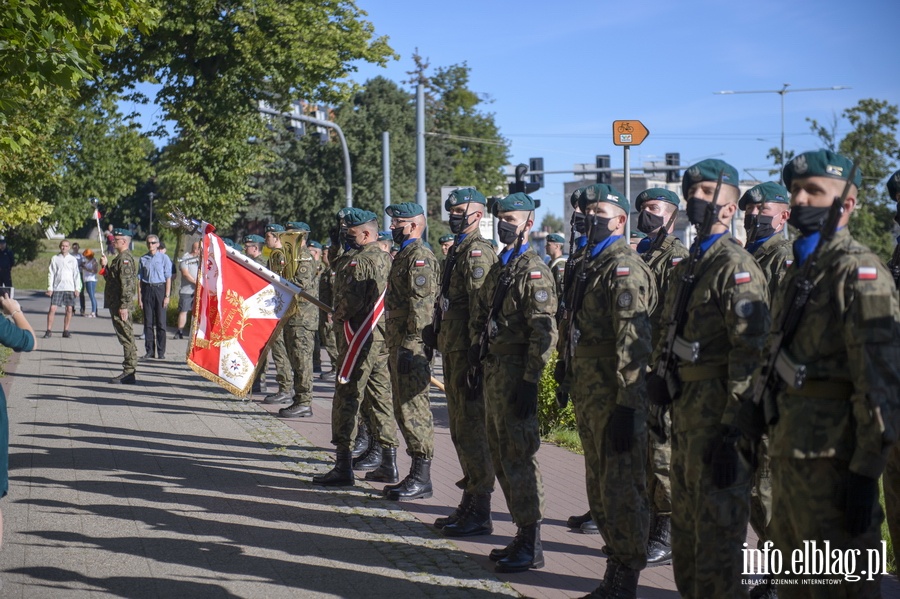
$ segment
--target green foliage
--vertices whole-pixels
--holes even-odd
[[[545,435],[557,429],[565,429],[576,430],[574,409],[571,401],[561,410],[557,404],[555,396],[557,385],[553,375],[558,356],[555,351],[546,365],[539,382],[538,401],[538,417],[541,435]]]
[[[14,257],[16,264],[20,264],[31,261],[36,259],[40,252],[42,247],[41,242],[44,237],[43,229],[38,225],[33,224],[29,225],[22,225],[10,231],[6,234],[7,242],[7,247],[13,251]]]
[[[559,217],[554,214],[549,213],[544,216],[541,222],[541,230],[550,233],[562,233],[566,232],[568,228],[565,224],[562,218]]]

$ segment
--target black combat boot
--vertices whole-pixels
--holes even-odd
[[[586,514],[579,516],[571,516],[568,518],[566,523],[567,527],[574,529],[580,529],[583,524],[587,522],[592,522],[592,516],[589,510]]]
[[[510,543],[505,547],[492,549],[488,556],[491,561],[498,561],[507,557],[514,548],[521,532],[521,529],[517,529],[516,535]]]
[[[352,450],[352,457],[355,459],[360,457],[367,452],[374,443],[374,440],[364,420],[359,420],[357,434],[354,440],[354,444]]]
[[[604,579],[598,588],[588,595],[582,599],[636,599],[636,595],[640,573],[638,570],[634,570],[611,560],[607,560],[607,567]]]
[[[368,450],[358,458],[354,458],[352,461],[352,466],[354,470],[371,471],[376,469],[382,462],[382,446],[377,443],[372,443]]]
[[[313,483],[327,486],[353,486],[355,483],[355,476],[352,469],[351,462],[351,454],[349,449],[337,449],[335,465],[333,469],[322,475],[317,475],[313,477]]]
[[[452,513],[445,517],[440,517],[435,520],[434,525],[436,529],[441,529],[449,524],[453,524],[458,520],[462,513],[466,511],[467,507],[472,500],[474,496],[465,491],[464,492],[460,503]]]
[[[442,532],[446,537],[466,537],[492,534],[493,528],[491,517],[491,494],[480,494],[474,496],[467,509],[461,515],[456,522],[443,527]]]
[[[397,465],[397,447],[381,447],[381,460],[380,464],[376,469],[366,473],[365,480],[374,482],[395,483],[399,480],[399,473]]]
[[[540,536],[540,523],[534,523],[520,528],[513,542],[509,547],[508,555],[498,560],[495,567],[495,571],[505,573],[523,572],[532,569],[536,569],[544,567],[544,561]]]
[[[647,549],[647,566],[649,567],[669,564],[672,560],[671,535],[671,516],[656,515],[650,532]]]
[[[420,456],[413,456],[413,459],[409,475],[396,486],[385,488],[385,497],[390,500],[401,501],[429,498],[432,497],[432,485],[430,475],[430,470],[431,460]]]
[[[282,418],[301,418],[312,417],[313,413],[310,404],[303,404],[296,401],[289,406],[278,411],[278,416]]]

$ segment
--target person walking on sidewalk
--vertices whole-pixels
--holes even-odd
[[[139,275],[140,287],[139,304],[144,313],[144,324],[143,328],[146,353],[141,359],[148,360],[155,357],[160,360],[165,359],[166,345],[166,314],[170,296],[172,280],[172,262],[165,254],[159,251],[159,238],[153,234],[147,237],[148,253],[141,257],[139,265]]]
[[[101,273],[105,277],[106,285],[104,295],[105,306],[109,309],[114,328],[119,342],[123,347],[123,372],[111,379],[109,383],[134,384],[136,379],[137,350],[129,311],[133,305],[137,282],[137,265],[130,250],[131,234],[129,229],[115,227],[112,231],[114,248],[118,253],[110,262],[106,255],[101,256]]]
[[[52,299],[47,316],[47,328],[43,338],[51,337],[55,315],[58,307],[63,306],[65,310],[63,337],[67,338],[71,336],[69,329],[75,306],[75,296],[81,289],[81,278],[77,259],[69,253],[71,245],[69,241],[65,239],[59,243],[60,252],[51,259],[48,271],[48,288],[46,293]]]
[[[183,339],[188,313],[192,311],[200,260],[200,241],[194,241],[191,246],[191,250],[183,255],[179,261],[182,280],[179,293],[177,329],[173,339]]]

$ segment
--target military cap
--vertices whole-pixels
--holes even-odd
[[[495,217],[499,213],[503,212],[520,211],[531,211],[540,206],[540,200],[534,199],[522,192],[516,192],[506,197],[495,200],[490,207],[492,213]]]
[[[707,159],[699,162],[688,168],[684,173],[682,183],[682,194],[686,198],[690,189],[693,185],[705,181],[717,181],[720,172],[724,171],[722,181],[723,185],[729,185],[736,188],[739,188],[739,177],[737,169],[724,161],[716,159]]]
[[[310,228],[308,224],[304,222],[298,221],[292,221],[286,223],[285,229],[288,231],[303,231],[310,232]]]
[[[643,203],[649,200],[658,200],[669,203],[675,206],[676,208],[680,206],[680,200],[677,194],[669,190],[662,188],[650,188],[640,193],[635,200],[635,209],[639,212]]]
[[[898,201],[898,194],[900,194],[900,169],[889,178],[887,184],[887,188],[890,199],[894,201]]]
[[[845,157],[829,150],[820,150],[805,152],[795,157],[785,165],[783,172],[783,179],[786,187],[790,189],[793,178],[804,178],[816,176],[846,180],[850,173],[852,166],[852,161]],[[862,178],[861,172],[857,170],[853,182],[859,189]]]
[[[384,210],[387,215],[393,218],[408,218],[425,214],[423,208],[418,203],[408,202],[403,203],[388,205]]]
[[[255,243],[264,243],[265,239],[261,236],[253,234],[244,236],[242,241],[244,244]]]
[[[340,219],[342,219],[354,209],[353,207],[345,207],[338,211],[337,216]]]
[[[222,238],[223,243],[228,247],[232,248],[236,247],[234,241],[230,238]]]
[[[644,233],[636,229],[635,229],[630,232],[630,238],[633,239],[643,239],[647,237],[648,236]]]
[[[377,238],[377,241],[392,241],[393,239],[391,231],[379,231]]]
[[[275,223],[269,223],[265,228],[265,233],[273,232],[275,233],[282,232],[285,230],[283,226],[279,224]]]
[[[570,203],[573,209],[578,207],[579,199],[583,195],[585,188],[581,187],[572,192],[570,199]]]
[[[746,210],[748,204],[777,203],[790,204],[788,190],[778,183],[772,182],[764,182],[753,187],[743,194],[739,201],[738,207],[742,210]]]
[[[449,210],[454,206],[467,203],[477,203],[483,205],[487,205],[487,201],[484,195],[475,188],[467,187],[455,190],[451,192],[445,202],[445,209]]]
[[[123,236],[132,237],[132,233],[129,229],[125,228],[114,228],[113,231],[113,235],[116,236]]]
[[[453,240],[456,238],[453,234],[447,234],[442,236],[439,239],[439,243],[443,244]]]
[[[354,207],[342,209],[344,213],[342,218],[345,226],[350,227],[354,227],[376,220],[377,216],[373,212]]]
[[[611,185],[605,184],[593,184],[584,188],[584,192],[579,199],[579,208],[585,213],[587,205],[600,202],[605,202],[613,204],[619,207],[628,214],[630,210],[630,205],[627,199]]]
[[[564,244],[566,239],[561,235],[557,233],[552,233],[547,236],[546,241],[548,242]]]
[[[317,241],[313,240],[309,240],[307,244],[308,247],[316,248],[317,249],[322,250],[323,248],[322,244]]]

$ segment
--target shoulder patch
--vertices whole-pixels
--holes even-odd
[[[734,283],[738,285],[747,283],[751,282],[751,275],[748,271],[739,272],[734,274]]]
[[[426,263],[426,261],[424,260],[415,260],[414,265],[416,267],[424,267]]]
[[[754,311],[754,302],[747,298],[743,298],[736,301],[734,305],[734,312],[739,318],[746,319],[752,316]]]
[[[416,277],[414,281],[416,285],[420,287],[425,285],[427,281],[427,279],[424,275],[420,275]]]
[[[358,265],[358,261],[357,260],[353,260],[348,263],[349,268],[350,267],[354,267]]]
[[[535,290],[534,297],[535,301],[542,303],[546,302],[549,298],[549,294],[547,290],[543,289]]]
[[[531,271],[529,274],[529,278],[533,280],[542,278],[542,273],[539,271]]]
[[[858,280],[876,280],[878,275],[876,267],[868,267],[862,266],[858,268],[857,275]]]
[[[630,275],[630,266],[623,266],[621,265],[616,267],[616,271],[615,273],[617,277],[622,277]]]
[[[470,256],[473,257],[478,257],[482,256],[482,250],[478,250],[474,249],[470,251]]]
[[[680,263],[683,259],[682,257],[674,257],[676,258],[672,258],[671,263],[672,266],[675,266]]]
[[[789,267],[793,264],[794,260],[792,259],[786,259],[784,265],[785,263],[785,267]]]
[[[633,303],[633,294],[629,291],[623,291],[618,295],[617,302],[618,307],[623,309],[627,309],[631,307]]]
[[[483,277],[485,273],[484,268],[479,266],[479,267],[474,268],[472,272],[472,277],[475,279],[479,279]]]

